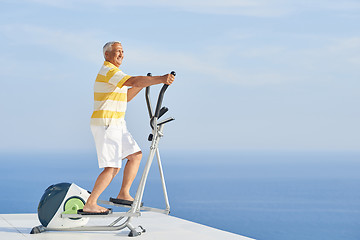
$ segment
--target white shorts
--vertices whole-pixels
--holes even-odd
[[[140,147],[138,145],[130,133],[128,132],[125,121],[122,125],[99,126],[91,125],[91,129],[95,142],[97,153],[98,158],[99,168],[112,167],[117,168],[121,168],[122,162],[123,159],[132,154],[141,151]]]

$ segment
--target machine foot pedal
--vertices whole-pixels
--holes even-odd
[[[112,209],[110,208],[108,208],[108,211],[104,212],[84,212],[83,209],[79,209],[77,212],[78,214],[83,215],[107,215],[112,214]]]
[[[109,201],[115,204],[130,206],[133,204],[133,201],[125,200],[121,199],[113,198],[110,197]],[[141,208],[143,205],[143,201],[140,205]]]

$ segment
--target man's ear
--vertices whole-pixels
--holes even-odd
[[[105,54],[104,58],[105,56],[105,60],[107,60],[109,56],[109,52],[107,51],[106,50]]]

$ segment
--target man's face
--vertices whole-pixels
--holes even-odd
[[[121,64],[124,56],[124,52],[121,44],[117,43],[116,43],[112,45],[112,50],[105,53],[106,60],[110,62],[116,66],[119,67]]]

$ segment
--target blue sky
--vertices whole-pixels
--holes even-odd
[[[176,121],[167,125],[162,145],[166,149],[182,150],[191,149],[211,150],[276,151],[360,151],[360,93],[360,31],[358,25],[360,18],[360,2],[323,0],[315,1],[254,0],[192,1],[185,0],[165,1],[84,1],[53,1],[37,0],[19,1],[1,0],[0,5],[0,77],[1,127],[0,151],[94,151],[94,145],[89,126],[89,121],[93,105],[93,82],[103,61],[102,46],[106,41],[119,40],[124,44],[125,56],[121,69],[131,75],[145,75],[148,71],[157,76],[174,70],[178,73],[176,81],[169,89],[163,103],[170,108],[168,115],[176,117]],[[150,130],[144,96],[143,92],[128,105],[127,119],[128,127],[143,149],[149,147],[146,139]],[[156,93],[159,88],[153,87],[152,93]]]

